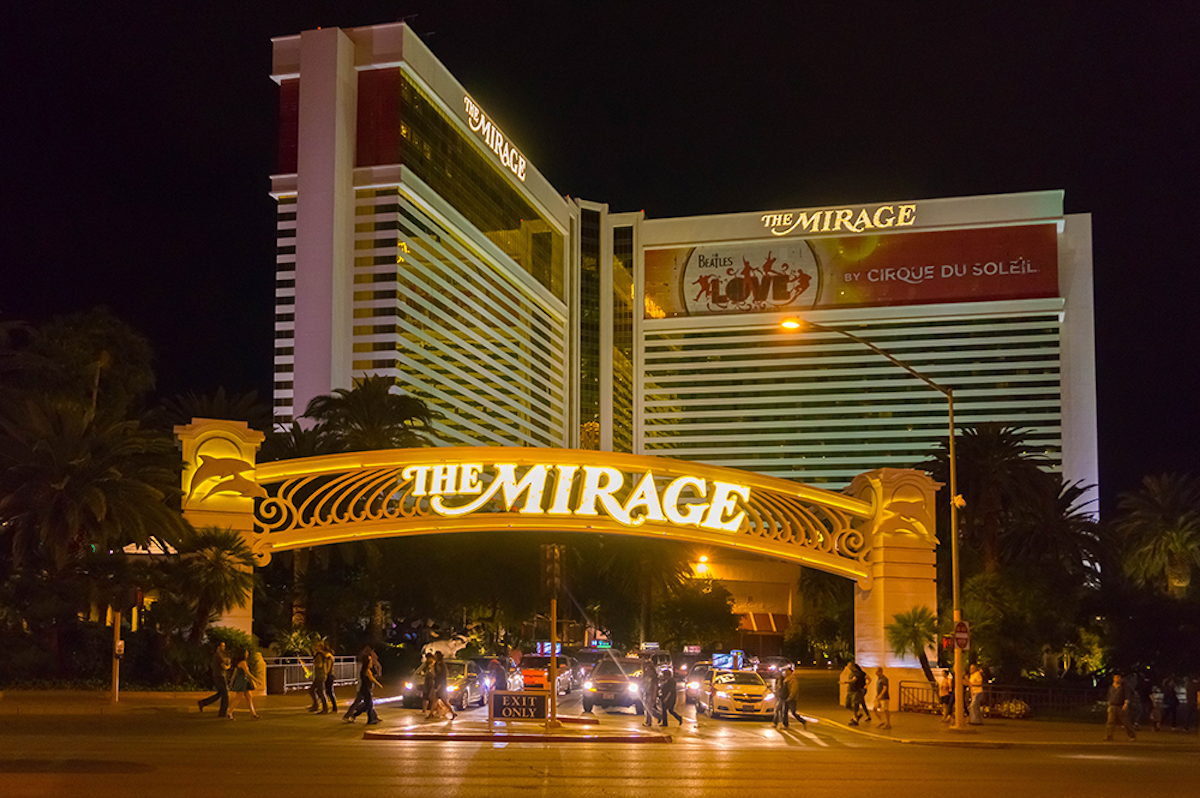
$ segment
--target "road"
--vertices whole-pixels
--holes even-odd
[[[211,714],[165,712],[101,716],[8,716],[0,727],[0,797],[61,796],[76,798],[242,795],[334,798],[338,796],[553,796],[559,798],[582,796],[836,796],[881,795],[891,798],[953,794],[1031,798],[1044,795],[1128,798],[1150,790],[1155,797],[1195,795],[1200,753],[1140,750],[1134,746],[983,750],[904,745],[874,739],[825,724],[778,733],[769,724],[741,719],[694,721],[694,708],[679,705],[686,718],[683,728],[671,726],[674,744],[518,744],[363,741],[363,722],[345,724],[338,717],[308,715],[299,697],[294,708],[274,709],[260,721],[223,721]],[[417,712],[382,706],[383,727],[423,723]],[[603,725],[641,728],[632,712],[598,711]],[[577,693],[563,703],[566,713],[578,709]],[[471,708],[462,719],[480,718],[487,710]]]

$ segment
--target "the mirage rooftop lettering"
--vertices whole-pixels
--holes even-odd
[[[470,127],[475,132],[481,136],[489,148],[495,152],[504,166],[511,170],[518,179],[525,182],[527,161],[508,140],[498,128],[469,97],[464,96],[464,104]]]
[[[761,216],[764,227],[770,230],[773,235],[780,236],[788,235],[797,230],[809,233],[821,233],[843,231],[858,233],[876,229],[896,228],[912,226],[916,219],[917,204],[880,205],[872,212],[867,208],[860,208],[856,216],[854,208],[829,209],[812,211],[769,213]]]

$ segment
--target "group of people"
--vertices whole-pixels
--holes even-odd
[[[984,671],[979,665],[970,665],[966,688],[968,721],[969,725],[982,725],[987,681]],[[954,717],[955,683],[953,672],[948,667],[936,681],[943,723],[951,723]]]
[[[645,726],[652,726],[656,715],[660,720],[660,726],[669,726],[669,716],[673,716],[681,726],[684,718],[674,709],[677,696],[677,685],[671,671],[660,673],[655,662],[648,658],[644,662],[642,669],[641,695],[645,717]]]
[[[846,685],[847,691],[846,707],[854,713],[848,725],[858,727],[864,718],[868,723],[872,720],[866,701],[867,687],[872,680],[857,662],[851,661],[843,671],[842,680]],[[890,712],[890,682],[882,667],[877,667],[875,671],[875,700],[874,709],[879,720],[878,727],[884,729],[891,729]]]
[[[1157,731],[1168,728],[1174,731],[1188,732],[1200,723],[1200,677],[1194,676],[1183,678],[1184,698],[1181,702],[1177,691],[1181,681],[1171,674],[1157,682],[1149,677],[1132,673],[1127,676],[1114,674],[1107,695],[1106,740],[1112,740],[1116,727],[1121,726],[1131,740],[1136,738],[1136,731],[1144,725],[1151,725]]]
[[[789,715],[801,723],[803,727],[807,729],[807,720],[797,712],[797,708],[799,700],[800,684],[798,675],[793,667],[780,672],[774,683],[775,708],[773,722],[775,728],[782,724],[785,729],[789,727]]]
[[[417,670],[415,675],[423,679],[422,696],[422,708],[426,719],[448,718],[452,720],[458,717],[449,700],[448,689],[449,675],[443,652],[438,650],[426,653],[423,663]]]
[[[210,669],[215,691],[213,695],[197,701],[199,710],[203,712],[205,707],[215,702],[220,701],[218,717],[233,720],[235,708],[230,706],[230,691],[236,693],[240,700],[239,706],[246,705],[253,720],[261,719],[253,704],[252,691],[258,688],[259,683],[249,665],[249,652],[243,648],[232,659],[227,652],[225,643],[222,641],[217,644],[210,662]]]

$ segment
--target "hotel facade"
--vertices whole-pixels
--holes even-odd
[[[1062,191],[954,198],[880,201],[830,208],[791,208],[656,220],[560,194],[405,24],[320,30],[274,39],[273,79],[279,84],[279,168],[271,187],[278,204],[274,411],[279,423],[298,418],[309,400],[366,375],[383,375],[436,408],[442,444],[581,448],[658,455],[740,468],[838,490],[867,469],[917,466],[948,433],[946,396],[838,330],[860,337],[954,391],[956,425],[998,422],[1025,429],[1031,446],[1068,479],[1098,482],[1090,215],[1064,215]],[[821,325],[789,333],[780,324],[791,316]]]

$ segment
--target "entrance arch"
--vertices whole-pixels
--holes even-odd
[[[185,460],[183,511],[192,524],[226,526],[243,532],[261,566],[276,552],[359,539],[496,530],[589,532],[654,537],[749,552],[834,573],[854,580],[856,657],[863,666],[920,671],[914,658],[898,658],[887,649],[885,628],[894,615],[920,605],[936,608],[934,496],[940,485],[923,472],[886,468],[860,474],[842,494],[747,471],[659,457],[594,451],[507,447],[436,447],[336,454],[257,464],[255,455],[264,435],[239,422],[194,418],[191,424],[174,428]],[[225,619],[249,631],[251,608]]]

